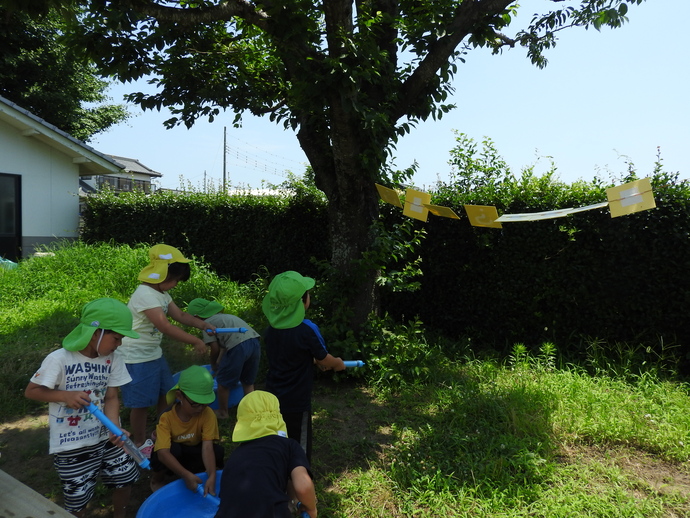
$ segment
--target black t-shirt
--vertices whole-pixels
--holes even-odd
[[[309,464],[305,454],[297,441],[276,435],[271,435],[240,444],[232,453],[226,463],[222,474],[220,488],[220,505],[215,518],[292,518],[288,507],[287,484],[293,470],[300,465],[309,470]]]
[[[285,413],[305,412],[310,410],[314,371],[313,366],[314,359],[323,360],[328,353],[317,326],[308,320],[304,321],[296,327],[288,329],[277,329],[270,327],[266,330],[264,339],[268,363],[268,370],[266,380],[266,390],[274,394],[280,402],[280,412]]]

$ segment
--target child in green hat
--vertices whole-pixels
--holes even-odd
[[[303,276],[295,271],[286,271],[276,276],[270,283],[268,293],[262,301],[262,309],[270,324],[265,333],[264,340],[268,362],[268,370],[266,378],[266,390],[276,395],[280,403],[280,410],[287,426],[288,436],[298,441],[306,452],[307,458],[311,461],[312,440],[311,407],[311,399],[315,364],[322,370],[331,370],[340,371],[346,368],[342,358],[331,356],[326,348],[325,342],[317,325],[305,318],[305,313],[311,303],[310,291],[315,285],[314,279]]]
[[[136,339],[137,333],[132,330],[132,315],[126,305],[112,298],[101,298],[84,305],[79,325],[62,341],[63,348],[49,354],[31,379],[25,391],[25,397],[39,401],[48,402],[50,443],[49,450],[54,456],[54,463],[62,483],[65,509],[79,517],[84,516],[88,502],[92,499],[99,474],[105,486],[113,489],[114,518],[124,518],[131,491],[131,485],[139,478],[137,466],[130,456],[110,441],[108,430],[85,407],[93,402],[112,422],[119,423],[119,407],[118,388],[131,380],[124,363],[113,355],[125,335]]]
[[[222,469],[224,460],[224,450],[219,442],[219,432],[216,414],[207,406],[214,402],[213,378],[208,370],[201,366],[193,365],[180,373],[179,382],[167,393],[167,402],[173,406],[161,415],[156,430],[156,441],[151,460],[152,473],[151,488],[154,492],[166,484],[166,479],[170,477],[183,479],[186,487],[194,492],[202,481],[195,473],[206,472],[208,477],[204,487],[204,495],[209,493],[215,496],[216,469]]]
[[[228,404],[230,388],[235,387],[240,380],[245,395],[254,390],[254,385],[259,369],[261,352],[260,335],[243,320],[233,314],[223,313],[223,306],[217,302],[201,298],[195,298],[188,305],[186,311],[202,319],[218,328],[243,328],[247,330],[243,333],[225,333],[210,335],[205,330],[202,334],[204,342],[211,347],[211,364],[218,386],[218,405],[217,416],[222,419],[228,418]]]

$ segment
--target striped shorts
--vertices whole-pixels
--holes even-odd
[[[138,480],[139,474],[136,464],[128,454],[107,439],[97,444],[54,454],[54,465],[60,478],[63,490],[65,510],[75,513],[82,510],[93,497],[97,480],[99,474],[104,485],[109,488],[122,488],[132,484]]]

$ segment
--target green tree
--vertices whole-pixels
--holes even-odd
[[[0,9],[0,94],[13,102],[80,140],[87,141],[94,135],[128,118],[128,113],[124,105],[105,104],[109,99],[105,93],[109,83],[100,78],[94,65],[80,59],[60,41],[60,36],[63,31],[64,23],[55,11],[50,11],[36,20],[24,13]]]
[[[71,45],[85,50],[96,61],[102,73],[124,81],[146,77],[160,89],[154,94],[135,93],[130,97],[145,109],[169,107],[174,115],[166,124],[192,126],[199,116],[212,120],[223,110],[232,110],[239,125],[242,114],[269,115],[271,119],[293,130],[313,169],[315,184],[328,196],[333,270],[341,273],[349,292],[343,294],[344,305],[354,309],[352,321],[355,325],[377,308],[376,276],[362,259],[376,241],[374,221],[378,218],[378,196],[373,182],[387,182],[386,161],[398,138],[412,130],[419,121],[440,117],[454,106],[447,104],[453,80],[466,52],[482,47],[497,54],[505,47],[524,46],[532,63],[545,66],[543,51],[555,45],[558,32],[569,27],[618,27],[626,20],[627,4],[640,4],[643,0],[580,0],[579,7],[563,6],[559,0],[544,0],[545,15],[535,15],[529,27],[511,36],[505,35],[519,6],[514,0],[265,0],[256,3],[249,0],[34,0],[28,5],[33,9],[52,4],[76,6],[79,10],[73,20]],[[20,10],[24,0],[0,0],[14,3]]]

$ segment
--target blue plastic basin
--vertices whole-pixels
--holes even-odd
[[[178,479],[155,492],[144,501],[137,513],[136,518],[214,518],[218,508],[217,504],[186,488],[182,480]],[[221,476],[223,471],[218,469],[216,477],[216,494],[219,494]],[[206,472],[197,475],[205,482],[207,478]]]

